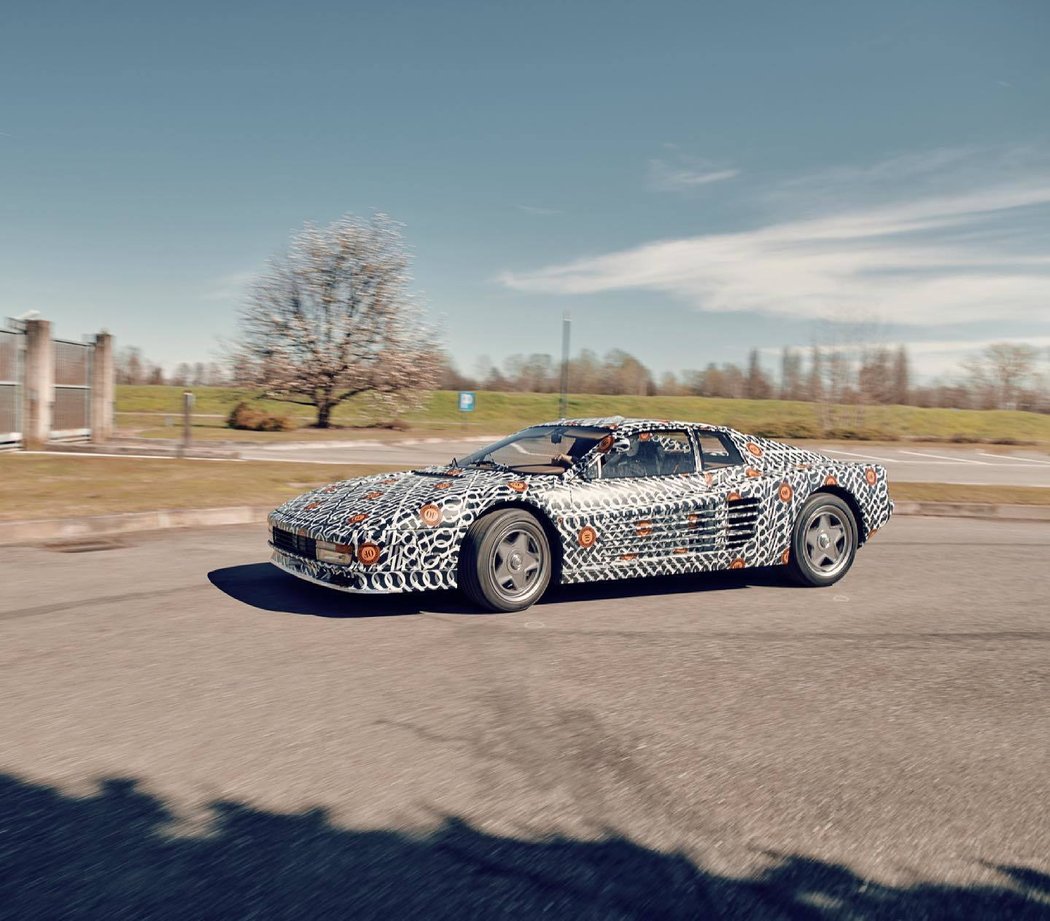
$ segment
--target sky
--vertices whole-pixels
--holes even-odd
[[[572,313],[574,350],[626,348],[657,372],[742,360],[758,347],[772,370],[780,347],[868,340],[908,345],[921,376],[948,375],[963,355],[1004,338],[1050,349],[1050,8],[1045,0],[826,2],[433,1],[429,2],[61,2],[8,0],[0,6],[0,318],[37,310],[67,339],[105,329],[165,366],[216,358],[253,280],[303,224],[382,211],[403,223],[416,285],[461,371],[514,353],[559,352],[563,311]]]

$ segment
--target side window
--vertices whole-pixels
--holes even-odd
[[[698,432],[698,440],[700,445],[702,462],[704,469],[709,470],[742,464],[743,460],[738,450],[727,434],[719,432]]]
[[[694,473],[696,468],[694,452],[687,431],[654,431],[635,434],[628,438],[629,447],[627,451],[608,455],[603,460],[602,478],[616,478],[658,476],[672,476],[684,473]]]

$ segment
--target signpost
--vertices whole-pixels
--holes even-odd
[[[470,391],[460,391],[458,395],[458,408],[461,414],[471,413],[475,410],[476,400],[476,396],[474,392]],[[463,429],[466,433],[468,423],[466,415],[463,415]]]

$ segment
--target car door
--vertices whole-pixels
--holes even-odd
[[[573,524],[579,529],[581,546],[586,550],[579,556],[580,564],[589,569],[628,569],[643,573],[684,568],[682,564],[690,554],[697,520],[697,494],[707,490],[689,433],[681,429],[652,429],[620,437],[620,448],[598,456],[589,476],[572,483]],[[671,566],[668,561],[678,561],[679,565]]]
[[[696,430],[695,435],[704,478],[709,490],[701,510],[705,524],[710,521],[712,527],[705,529],[703,537],[709,541],[703,545],[702,552],[714,552],[739,549],[754,538],[761,505],[761,500],[748,485],[757,471],[749,467],[739,449],[727,432],[716,430]]]

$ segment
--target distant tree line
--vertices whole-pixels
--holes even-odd
[[[133,385],[170,385],[186,387],[199,386],[219,386],[228,385],[231,381],[230,376],[220,363],[214,362],[181,363],[170,373],[166,373],[162,366],[143,357],[141,349],[134,347],[126,347],[117,351],[114,360],[116,382],[120,384]]]
[[[989,346],[967,359],[950,379],[916,384],[906,346],[839,347],[815,345],[807,349],[785,347],[780,354],[776,374],[764,365],[759,349],[752,349],[745,367],[731,362],[709,363],[704,369],[663,373],[658,379],[639,359],[618,348],[601,357],[591,350],[583,350],[569,361],[569,388],[572,392],[620,395],[689,395],[734,399],[782,399],[826,404],[857,405],[897,404],[930,407],[1050,411],[1050,380],[1045,369],[1048,355],[1026,344],[1000,343]],[[440,357],[438,389],[480,389],[513,392],[551,393],[560,391],[561,364],[550,354],[511,355],[499,366],[482,356],[473,376],[461,373],[447,354]]]
[[[975,409],[1017,409],[1050,413],[1050,379],[1045,369],[1049,355],[1025,344],[1001,343],[990,345],[964,361],[952,378],[922,384],[914,382],[909,354],[905,346],[852,349],[816,346],[805,349],[783,348],[773,372],[763,363],[760,351],[753,348],[744,367],[730,362],[708,364],[704,369],[663,373],[658,379],[637,357],[617,348],[601,356],[586,348],[569,361],[569,385],[571,392],[619,395],[689,395],[733,399],[783,399],[830,405],[858,406],[886,404]],[[499,367],[486,357],[479,359],[473,375],[462,374],[448,354],[438,350],[432,360],[437,369],[434,387],[445,390],[478,389],[507,392],[557,393],[560,389],[561,362],[545,353],[511,355]],[[171,374],[143,356],[138,348],[124,348],[115,357],[118,384],[169,384],[177,386],[252,385],[255,372],[236,358],[224,366],[214,362],[180,363]]]

